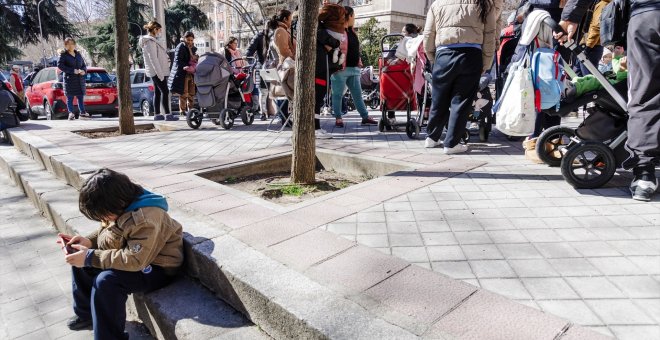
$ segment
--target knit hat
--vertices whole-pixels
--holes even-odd
[[[319,13],[319,22],[323,23],[327,29],[331,30],[335,32],[341,33],[345,32],[346,15],[346,11],[343,6],[338,5],[334,4],[325,4],[321,9]]]
[[[610,48],[605,48],[604,47],[603,52],[601,59],[604,58],[609,55],[610,56],[614,55],[613,54],[612,50],[608,49]]]

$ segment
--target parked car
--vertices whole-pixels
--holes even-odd
[[[14,91],[11,85],[11,84],[8,79],[10,79],[3,73],[5,72],[0,72],[0,82],[2,82],[6,87],[9,91]]]
[[[153,104],[153,100],[155,88],[153,82],[150,77],[147,76],[144,69],[138,69],[136,70],[132,70],[130,76],[131,81],[132,103],[134,112],[138,112],[145,116],[153,115],[155,111]],[[171,112],[179,112],[179,99],[178,95],[170,94]]]
[[[44,116],[48,119],[64,118],[68,117],[68,112],[66,106],[66,99],[63,88],[62,75],[61,71],[55,67],[49,67],[38,72],[34,78],[31,85],[26,89],[27,109],[31,119],[38,119],[39,116]],[[104,116],[116,116],[118,112],[118,100],[117,89],[105,69],[96,67],[88,67],[86,75],[86,93],[84,102],[86,110],[89,114],[100,114]]]

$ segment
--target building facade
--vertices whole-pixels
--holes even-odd
[[[379,21],[380,26],[392,33],[399,33],[405,24],[410,23],[423,27],[428,9],[434,0],[349,0],[348,3],[354,8],[356,15],[356,27],[358,27],[370,19],[375,18]]]

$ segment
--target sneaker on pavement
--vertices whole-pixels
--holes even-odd
[[[154,117],[154,121],[158,121],[165,120],[165,117],[161,114],[155,114]]]
[[[468,151],[468,146],[464,144],[460,144],[460,143],[455,146],[450,148],[446,147],[444,147],[444,153],[447,154],[455,154],[464,153]]]
[[[72,317],[67,320],[67,327],[71,330],[75,331],[82,330],[89,330],[93,328],[93,324],[91,319],[87,320],[83,319],[76,315]]]
[[[68,120],[74,120],[75,118],[75,114],[71,112],[69,112],[68,116]]]
[[[83,118],[91,118],[91,115],[90,114],[86,112],[82,112],[81,114],[80,112],[80,117]]]
[[[165,115],[165,120],[168,121],[178,121],[179,119],[179,117],[172,114],[168,114],[170,115]]]
[[[323,129],[317,129],[319,130],[315,130],[315,133],[316,139],[332,139],[333,137],[332,135]]]
[[[361,125],[378,125],[378,122],[372,118],[370,117],[369,117],[362,119]]]
[[[425,148],[434,148],[439,146],[443,144],[443,142],[441,141],[434,141],[432,138],[428,137],[427,137],[425,141]]]
[[[635,178],[631,184],[630,188],[632,195],[632,199],[640,201],[650,201],[655,193],[658,187],[658,178],[651,178],[652,176],[641,176]]]

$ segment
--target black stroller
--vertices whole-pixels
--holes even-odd
[[[576,42],[571,41],[563,45],[570,49],[599,82],[604,89],[584,94],[571,103],[562,103],[559,110],[547,110],[546,114],[564,116],[580,107],[592,102],[596,105],[590,109],[590,114],[576,130],[563,126],[558,126],[545,130],[539,137],[537,141],[537,152],[540,158],[549,165],[560,166],[562,174],[566,181],[574,187],[582,189],[598,188],[608,183],[622,163],[629,155],[624,146],[627,139],[627,82],[623,81],[613,85],[598,71],[597,67],[588,60],[585,52]],[[545,19],[544,24],[549,25],[556,32],[564,32],[552,19]]]
[[[11,142],[9,135],[6,130],[10,128],[17,127],[19,126],[21,121],[25,121],[29,118],[26,110],[26,106],[17,95],[10,90],[5,83],[0,81],[0,131],[1,133],[0,140],[4,140],[7,142]]]

